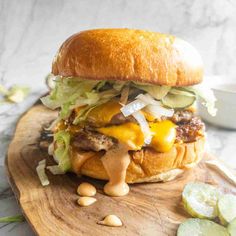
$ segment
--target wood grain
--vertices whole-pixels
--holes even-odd
[[[181,193],[185,184],[189,182],[200,181],[217,185],[225,191],[229,192],[236,193],[236,188],[215,172],[205,166],[204,162],[200,163],[195,169],[186,171],[184,174],[174,181],[166,183],[160,183],[138,184],[132,185],[129,195],[122,197],[109,197],[103,194],[102,188],[105,182],[83,177],[78,177],[73,174],[69,174],[61,176],[54,176],[48,172],[50,185],[46,187],[42,187],[40,183],[35,170],[38,162],[46,157],[48,164],[53,162],[46,152],[39,148],[40,134],[43,126],[56,117],[56,112],[51,111],[38,104],[32,107],[19,121],[16,129],[14,137],[9,147],[6,165],[10,183],[26,218],[34,230],[37,235],[48,236],[99,235],[120,235],[125,236],[140,235],[144,236],[149,235],[167,236],[175,235],[178,225],[189,216],[185,213],[181,204]],[[96,197],[98,201],[90,207],[79,207],[76,202],[78,196],[76,193],[76,187],[83,181],[87,181],[95,185],[98,190]],[[124,224],[123,227],[116,228],[106,227],[95,223],[108,214],[115,214],[121,218]],[[207,154],[205,158],[210,158]]]

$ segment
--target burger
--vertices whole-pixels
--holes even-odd
[[[50,128],[53,132],[53,142],[49,147],[49,152],[57,163],[53,168],[54,172],[64,173],[70,171],[80,175],[85,175],[97,179],[108,180],[104,187],[104,193],[113,196],[125,196],[129,191],[128,183],[156,182],[172,180],[186,169],[194,167],[203,157],[205,139],[204,124],[196,114],[195,104],[197,98],[205,105],[209,113],[214,115],[216,111],[214,107],[215,98],[211,90],[197,84],[201,83],[203,78],[203,65],[202,60],[195,48],[185,41],[170,35],[141,30],[125,29],[98,29],[83,31],[73,35],[62,44],[54,59],[50,76],[51,86],[50,94],[40,100],[49,108],[59,110],[58,117],[52,124]]]

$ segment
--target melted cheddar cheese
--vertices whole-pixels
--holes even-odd
[[[111,120],[113,116],[119,113],[122,106],[116,101],[114,100],[112,100],[108,102],[96,107],[90,111],[87,117],[87,119],[91,122],[93,122],[100,126],[102,126],[108,124]]]
[[[151,146],[159,152],[168,152],[172,147],[175,141],[176,137],[176,125],[172,122],[168,120],[164,120],[164,121],[153,123],[150,124],[150,128],[151,130],[154,134],[151,142]]]
[[[108,136],[114,137],[115,138],[120,141],[120,142],[125,143],[130,147],[130,150],[140,150],[142,147],[144,143],[144,136],[140,128],[140,126],[134,123],[130,122],[119,125],[115,125],[106,127],[98,128],[97,131]]]
[[[88,113],[87,120],[93,123],[96,123],[97,126],[104,126],[110,123],[112,117],[120,113],[121,111],[119,110],[123,107],[122,106],[119,102],[115,100],[112,100],[108,102],[98,106],[93,109]],[[147,120],[147,121],[152,122],[155,120],[155,117],[154,117],[150,114],[144,111],[142,111],[142,112]],[[78,115],[82,107],[80,107],[75,109],[76,114]]]
[[[97,129],[97,131],[104,134],[115,138],[121,142],[126,143],[130,148],[130,150],[140,150],[144,144],[144,137],[142,132],[140,126],[134,123],[129,122],[121,125],[111,126],[100,128]],[[170,120],[166,120],[160,122],[150,123],[150,127],[151,131],[153,134],[152,140],[149,146],[153,147],[156,151],[161,152],[168,152],[172,147],[175,141],[176,135],[175,123],[174,125]]]

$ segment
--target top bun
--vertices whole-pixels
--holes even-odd
[[[186,42],[173,36],[164,34],[140,30],[124,29],[98,29],[94,30],[83,31],[72,36],[65,41],[60,48],[54,60],[52,67],[52,74],[67,77],[79,77],[83,79],[104,80],[110,80],[133,81],[144,83],[173,86],[187,86],[197,84],[202,81],[203,73],[203,64],[200,56],[196,49]]]

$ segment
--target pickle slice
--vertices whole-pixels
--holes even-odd
[[[229,224],[227,228],[227,229],[231,236],[236,236],[236,218],[234,218]]]
[[[171,94],[170,93],[166,95],[162,100],[163,105],[170,108],[179,109],[185,108],[191,106],[194,102],[196,98],[195,96],[187,96],[183,95]]]
[[[219,198],[218,205],[219,216],[220,222],[224,225],[226,225],[235,218],[236,218],[236,196],[235,196],[231,194],[226,194]]]
[[[212,219],[216,218],[218,214],[217,207],[217,202],[219,198],[220,194],[220,191],[215,187],[211,185],[202,183],[190,183],[185,186],[185,187],[182,194],[182,199],[184,206],[185,209],[191,216],[204,219]]]
[[[229,236],[229,234],[226,228],[209,220],[203,219],[195,219],[191,218],[180,224],[180,225],[177,232],[177,236]]]

